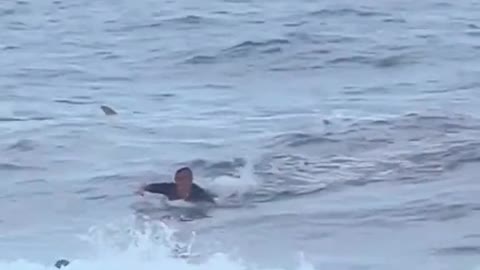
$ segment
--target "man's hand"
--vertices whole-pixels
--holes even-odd
[[[134,193],[141,196],[144,196],[145,189],[147,185],[148,184],[142,184],[139,189]]]

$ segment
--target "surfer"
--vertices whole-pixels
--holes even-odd
[[[142,185],[140,189],[136,193],[142,196],[147,192],[165,195],[170,201],[177,200],[184,200],[190,202],[206,202],[215,203],[214,199],[209,193],[193,182],[193,174],[191,169],[187,167],[184,167],[177,170],[174,177],[174,183],[154,183]]]

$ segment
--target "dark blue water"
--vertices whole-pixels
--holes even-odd
[[[199,183],[226,197],[234,193],[239,195],[190,228],[197,231],[198,250],[234,255],[247,263],[298,270],[292,263],[299,251],[317,269],[475,269],[480,252],[477,165],[480,159],[480,64],[480,2],[476,1],[263,1],[81,1],[6,1],[0,4],[0,173],[0,260],[18,259],[46,263],[60,254],[87,259],[90,250],[72,236],[107,222],[115,224],[134,213],[140,199],[132,193],[143,182],[168,181],[178,166],[191,165]],[[238,267],[215,261],[203,267],[224,269]],[[109,105],[119,114],[107,117],[99,107]],[[27,269],[21,264],[13,264],[6,269]],[[92,269],[104,269],[102,264],[91,264]],[[131,265],[135,266],[138,261],[126,259]]]

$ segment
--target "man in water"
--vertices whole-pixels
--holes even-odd
[[[174,179],[175,183],[154,183],[142,186],[137,192],[139,195],[143,196],[145,192],[155,193],[164,195],[170,200],[178,200],[182,199],[186,201],[193,202],[206,202],[215,203],[213,197],[203,189],[194,183],[193,182],[193,174],[190,168],[186,167],[182,167],[176,171]],[[69,265],[71,262],[65,259],[61,259],[55,263],[55,267],[60,269]],[[188,221],[189,219],[185,220]]]
[[[186,167],[182,167],[176,171],[174,179],[175,183],[154,183],[146,185],[143,185],[137,193],[142,196],[144,195],[144,192],[156,193],[165,195],[169,200],[179,200],[181,199],[190,202],[206,202],[215,203],[215,202],[211,195],[199,186],[193,183],[193,174],[190,168]]]

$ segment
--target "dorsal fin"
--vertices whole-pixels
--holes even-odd
[[[62,259],[58,260],[55,264],[55,267],[60,269],[61,268],[66,266],[69,265],[70,262],[69,261],[64,259]]]
[[[105,105],[103,105],[99,108],[101,108],[103,112],[107,115],[115,115],[118,113],[111,108]]]

